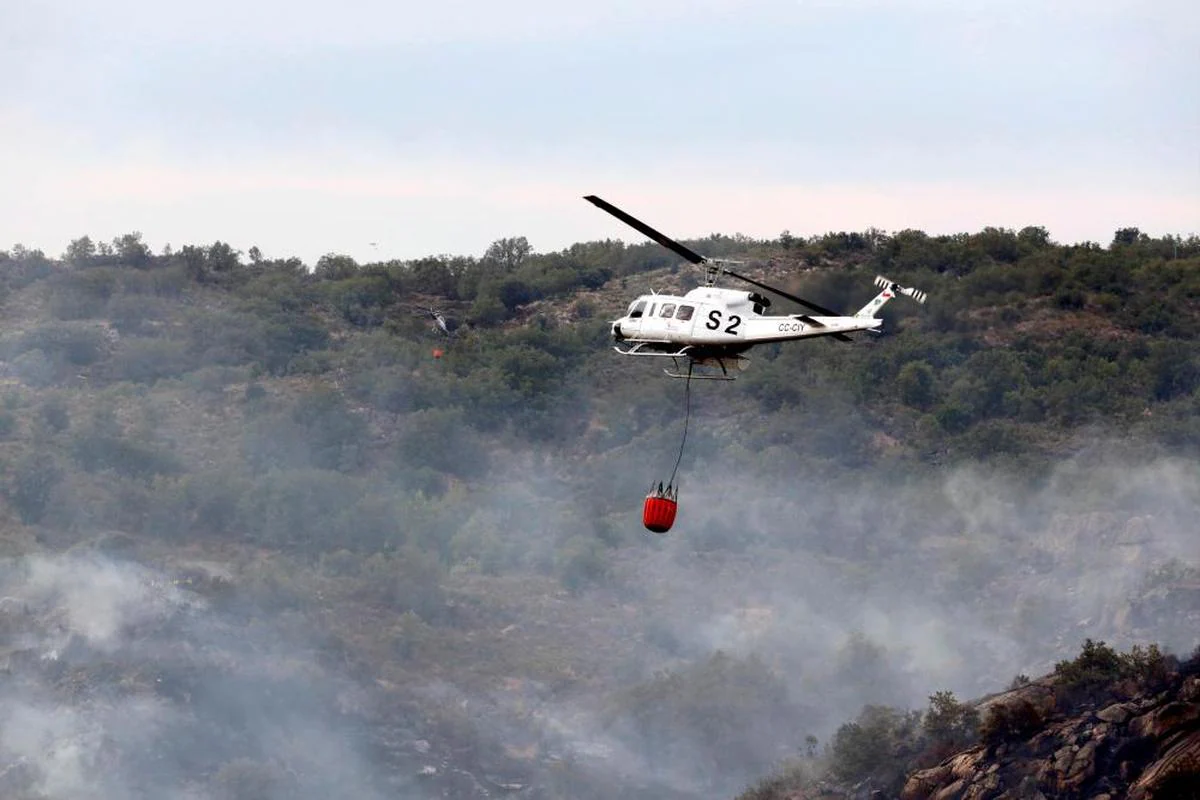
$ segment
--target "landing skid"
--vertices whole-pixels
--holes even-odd
[[[740,371],[749,363],[745,357],[740,355],[716,356],[698,350],[689,344],[668,352],[659,348],[672,343],[666,342],[642,341],[624,348],[614,345],[613,350],[624,356],[670,358],[674,363],[674,371],[665,368],[663,373],[672,378],[683,379],[735,381],[737,376],[731,374],[731,370]],[[687,359],[689,369],[685,372],[680,365],[680,359]],[[714,369],[713,373],[705,373],[704,369]],[[719,369],[721,374],[715,374],[715,369]]]
[[[731,375],[726,366],[725,359],[704,359],[703,361],[691,359],[686,373],[682,372],[678,360],[675,360],[675,372],[665,368],[663,372],[669,377],[677,379],[731,381],[736,380],[736,375]],[[721,370],[721,374],[709,374],[696,369],[704,370],[713,366],[713,360]],[[746,359],[740,357],[733,359],[735,367],[739,362],[744,366]]]
[[[696,380],[736,381],[736,376],[731,376],[726,373],[722,375],[708,375],[701,373],[694,372],[690,375],[671,371],[667,369],[663,369],[664,374],[671,378],[679,379]]]
[[[625,356],[656,357],[674,358],[687,357],[691,348],[690,346],[685,346],[672,352],[655,349],[653,347],[664,344],[671,344],[667,342],[639,342],[625,349],[618,346],[613,346],[614,351]]]

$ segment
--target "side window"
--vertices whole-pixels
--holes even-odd
[[[688,305],[680,305],[676,313],[676,319],[682,321],[686,321],[692,318],[694,311],[694,306]]]
[[[656,303],[651,303],[648,311],[646,315],[648,317],[653,317],[656,307]]]
[[[666,303],[662,306],[659,313],[660,317],[668,318],[672,317],[676,307],[675,304]]]
[[[641,318],[645,310],[645,301],[639,301],[632,306],[628,316],[631,318]]]

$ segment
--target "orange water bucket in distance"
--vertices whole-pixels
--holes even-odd
[[[643,514],[643,525],[652,532],[661,534],[669,531],[673,524],[677,513],[677,500],[652,493],[645,498]]]

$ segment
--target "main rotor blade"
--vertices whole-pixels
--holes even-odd
[[[755,280],[729,270],[722,268],[721,272],[797,303],[825,316],[844,316],[838,312],[833,311],[764,283]]]
[[[703,264],[707,259],[681,244],[597,196],[591,195],[583,198],[592,203],[658,243],[671,250],[694,264]]]

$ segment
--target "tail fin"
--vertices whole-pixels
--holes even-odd
[[[902,287],[882,276],[876,276],[875,284],[883,289],[880,293],[855,314],[855,318],[873,318],[884,304],[897,295],[902,295],[910,297],[923,304],[927,298],[926,293],[918,289],[907,287]]]

